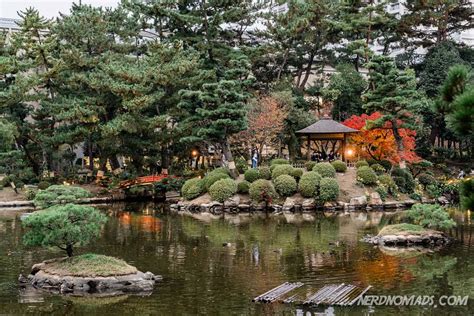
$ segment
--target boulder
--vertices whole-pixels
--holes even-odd
[[[364,194],[364,196],[355,197],[350,199],[349,205],[354,206],[363,206],[367,205],[367,198]]]
[[[226,200],[224,204],[229,207],[237,207],[240,203],[240,197],[239,195],[235,195]]]
[[[445,205],[449,204],[450,203],[448,199],[444,196],[441,196],[437,198],[437,200],[440,204]]]
[[[283,211],[291,211],[293,210],[296,203],[295,199],[291,197],[287,197],[283,205]]]
[[[302,209],[305,210],[311,210],[315,208],[316,204],[315,199],[311,198],[307,198],[309,199],[304,199],[302,203]]]
[[[383,203],[382,199],[381,198],[379,193],[377,192],[372,192],[370,195],[370,200],[372,205],[382,205]]]

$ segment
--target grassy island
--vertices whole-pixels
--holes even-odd
[[[378,235],[378,236],[397,235],[420,235],[428,232],[430,231],[426,229],[421,226],[412,224],[403,223],[399,224],[389,225],[382,228]]]

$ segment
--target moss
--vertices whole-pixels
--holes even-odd
[[[232,179],[226,178],[227,179],[222,179],[215,182],[209,189],[209,193],[212,199],[219,202],[223,203],[223,202],[237,193],[237,186],[236,182]]]
[[[322,163],[317,163],[314,167],[312,171],[316,172],[322,176],[323,177],[327,177],[334,178],[336,175],[336,171],[334,167],[328,162],[320,162]]]
[[[382,228],[379,233],[378,235],[381,236],[388,235],[407,234],[411,234],[416,235],[421,234],[427,232],[427,230],[421,226],[412,224],[403,223],[401,224],[389,225]]]
[[[137,273],[137,269],[134,267],[129,265],[124,261],[117,258],[95,254],[85,254],[82,255],[55,261],[46,264],[43,270],[48,273],[52,274],[85,277],[94,277],[103,276],[101,277],[120,275],[124,275]]]
[[[285,197],[293,195],[296,191],[297,187],[297,183],[295,179],[292,176],[288,175],[279,175],[274,181],[275,188],[276,190],[281,196]]]

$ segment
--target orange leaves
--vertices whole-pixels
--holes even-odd
[[[384,123],[382,127],[373,127],[372,122],[381,118],[383,114],[375,112],[370,115],[363,114],[359,116],[353,116],[342,123],[349,127],[360,130],[360,132],[353,136],[351,136],[351,140],[358,148],[361,158],[373,158],[379,160],[385,159],[397,164],[402,160],[409,162],[419,161],[420,159],[415,152],[415,141],[416,131],[405,128],[399,128],[399,133],[402,139],[404,149],[399,153],[397,150],[397,146],[392,129],[392,123],[388,121]],[[398,120],[396,125],[401,126],[403,122]]]

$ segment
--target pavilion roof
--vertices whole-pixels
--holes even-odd
[[[297,134],[333,134],[348,133],[352,133],[359,132],[358,130],[348,127],[338,122],[333,120],[328,117],[324,117],[315,123],[307,127],[300,130],[296,131]]]

